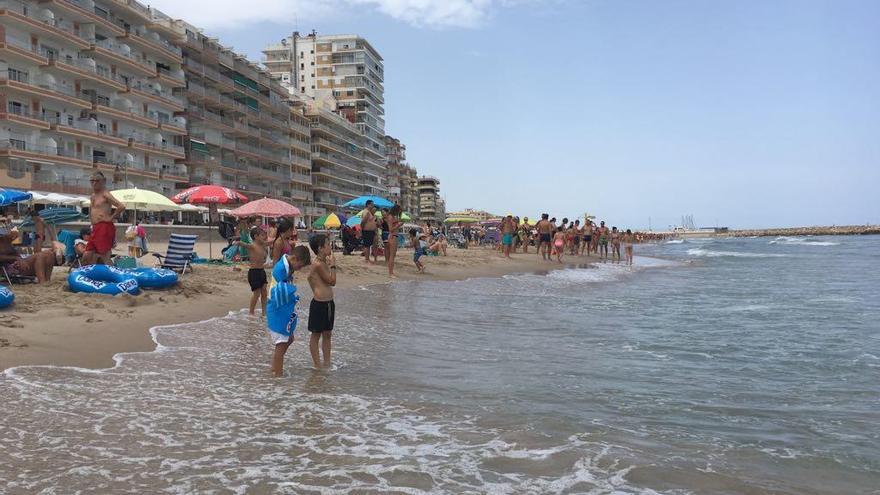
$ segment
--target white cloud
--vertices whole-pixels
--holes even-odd
[[[175,18],[183,19],[196,26],[208,29],[225,28],[242,28],[254,23],[270,21],[294,24],[295,20],[310,21],[320,20],[341,11],[351,11],[357,8],[369,8],[395,19],[412,25],[436,28],[474,28],[484,23],[496,7],[520,3],[516,0],[248,0],[244,2],[237,0],[151,0],[150,5]]]

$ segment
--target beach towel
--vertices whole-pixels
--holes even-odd
[[[298,320],[295,310],[295,306],[299,299],[296,286],[290,282],[292,278],[292,273],[286,256],[282,256],[280,260],[276,263],[272,271],[272,278],[276,283],[271,289],[266,311],[268,330],[274,333],[289,337],[295,330]]]

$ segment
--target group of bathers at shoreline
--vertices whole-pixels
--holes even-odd
[[[622,231],[616,227],[608,228],[603,220],[596,224],[589,218],[585,218],[582,225],[580,219],[570,221],[565,217],[558,226],[557,219],[544,212],[537,223],[532,226],[526,216],[521,223],[519,219],[510,215],[503,219],[499,229],[501,233],[501,249],[505,257],[510,258],[511,252],[515,252],[518,246],[522,246],[523,253],[528,253],[529,245],[533,243],[543,260],[552,261],[555,256],[556,263],[562,263],[562,255],[583,256],[598,255],[600,259],[619,263],[623,261],[630,266],[633,262],[633,244],[638,242],[638,236],[629,229]],[[620,251],[623,246],[623,257]]]

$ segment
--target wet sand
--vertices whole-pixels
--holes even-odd
[[[0,312],[0,369],[23,365],[57,365],[90,368],[105,368],[113,365],[113,355],[122,352],[150,351],[156,347],[147,330],[154,326],[199,321],[218,316],[247,306],[251,294],[246,281],[247,265],[196,265],[193,273],[187,273],[175,288],[145,292],[136,297],[71,293],[66,286],[67,268],[56,269],[51,282],[45,285],[15,285],[16,304]],[[399,277],[396,281],[419,280],[459,280],[476,277],[498,277],[502,275],[560,268],[559,264],[541,261],[535,253],[517,254],[510,260],[503,259],[498,252],[489,249],[475,248],[464,250],[450,248],[446,257],[426,257],[427,274],[418,274],[412,263],[412,249],[399,250],[395,271]],[[377,265],[366,265],[361,257],[336,255],[339,268],[338,289],[395,282],[389,279],[381,256]],[[295,278],[303,300],[311,296],[304,272]],[[568,263],[586,263],[597,258],[566,257]],[[164,246],[151,246],[156,252],[164,252]]]

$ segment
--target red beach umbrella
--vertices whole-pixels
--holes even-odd
[[[176,203],[203,204],[218,204],[241,203],[247,202],[248,198],[233,189],[221,186],[211,185],[202,185],[192,187],[170,198]]]
[[[256,216],[273,218],[301,216],[301,211],[296,207],[288,203],[276,199],[266,198],[253,201],[231,211],[230,214],[237,217],[243,217]]]

